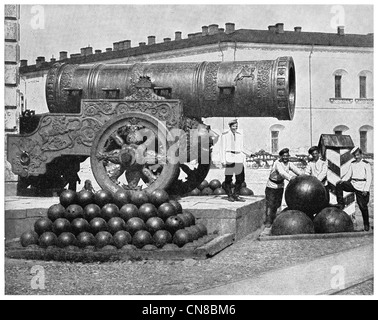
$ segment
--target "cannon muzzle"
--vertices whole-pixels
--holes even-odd
[[[198,118],[205,117],[274,117],[280,120],[290,120],[294,117],[295,101],[295,67],[292,57],[280,57],[274,60],[219,62],[148,63],[126,64],[102,64],[88,65],[56,64],[49,70],[46,83],[46,97],[49,111],[55,113],[80,113],[80,99],[121,99],[134,93],[136,84],[141,76],[150,76],[155,93],[166,98],[182,100],[184,108],[184,116]]]

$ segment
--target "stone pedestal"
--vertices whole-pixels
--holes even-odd
[[[35,221],[42,217],[46,217],[48,208],[54,204],[59,203],[59,198],[57,197],[40,198],[36,197],[25,197],[14,196],[5,198],[5,237],[7,241],[21,236],[23,232],[33,229]]]
[[[181,199],[180,202],[184,211],[188,210],[196,217],[196,221],[201,222],[207,227],[209,233],[217,232],[220,234],[224,234],[235,233],[235,242],[251,234],[257,238],[262,231],[265,215],[265,201],[264,197],[242,197],[247,201],[243,202],[230,202],[226,200],[224,196],[199,196],[197,197],[186,197]]]

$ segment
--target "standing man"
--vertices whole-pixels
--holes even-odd
[[[356,193],[357,202],[362,214],[364,225],[364,230],[369,232],[370,228],[368,208],[370,193],[369,194],[372,178],[371,165],[366,161],[362,159],[362,152],[360,148],[354,147],[351,152],[355,159],[350,165],[349,169],[346,174],[341,180],[337,182],[336,187],[336,194],[338,205],[337,205],[340,209],[344,209],[343,191],[352,192]]]
[[[270,234],[270,229],[276,217],[277,210],[281,206],[284,190],[284,184],[285,180],[289,181],[296,176],[303,174],[303,172],[291,162],[289,162],[290,156],[288,148],[283,148],[279,153],[280,158],[274,162],[269,177],[266,187],[265,191],[266,201],[266,213],[265,228],[263,235],[267,235]]]
[[[244,181],[245,181],[244,164],[245,155],[250,155],[250,153],[244,151],[244,142],[243,135],[238,130],[238,121],[235,119],[228,123],[230,129],[222,134],[221,141],[221,158],[222,164],[224,164],[226,168],[225,171],[225,190],[228,196],[228,201],[232,202],[237,201],[243,202],[246,200],[239,198],[240,190]],[[235,185],[234,192],[232,192],[232,184],[233,174],[236,180]]]
[[[313,158],[312,159],[308,164],[305,169],[305,174],[310,175],[315,177],[320,181],[321,181],[327,192],[327,200],[329,203],[329,193],[327,177],[328,167],[328,163],[320,158],[320,154],[319,149],[317,146],[312,146],[308,151],[309,155]]]

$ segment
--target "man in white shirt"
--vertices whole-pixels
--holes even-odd
[[[328,183],[327,179],[328,165],[327,161],[321,159],[320,156],[319,148],[316,146],[312,146],[308,151],[309,155],[311,155],[311,160],[307,165],[305,169],[305,174],[316,177],[319,181],[321,181],[325,188],[327,192],[327,199],[329,202],[329,194]]]
[[[235,119],[231,121],[230,120],[229,125],[230,129],[222,134],[221,139],[221,158],[222,164],[224,164],[226,168],[225,171],[225,190],[228,196],[228,201],[232,202],[236,201],[240,201],[244,202],[246,200],[239,198],[240,190],[243,182],[245,181],[244,164],[245,155],[250,155],[250,153],[244,151],[244,141],[242,133],[238,131],[238,121]],[[234,192],[232,192],[232,183],[233,175],[235,175],[235,185]]]
[[[352,192],[356,193],[357,202],[362,214],[364,225],[364,230],[369,232],[370,228],[368,206],[370,194],[370,189],[372,178],[371,165],[366,161],[362,159],[362,152],[360,148],[354,147],[351,152],[355,159],[350,165],[349,169],[345,175],[341,180],[337,182],[336,187],[336,194],[338,205],[336,206],[342,209],[345,207],[343,199],[343,191]]]
[[[280,158],[274,162],[269,177],[266,187],[265,191],[266,201],[266,215],[265,226],[268,232],[264,231],[264,234],[268,234],[269,230],[275,219],[278,208],[281,206],[284,190],[284,185],[285,180],[289,181],[296,176],[303,174],[301,170],[289,161],[290,157],[289,150],[288,148],[283,148],[279,153]]]

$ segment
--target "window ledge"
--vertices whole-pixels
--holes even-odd
[[[356,103],[361,104],[372,104],[374,101],[374,99],[362,98],[360,98],[356,99],[358,98],[354,99]]]
[[[354,99],[352,98],[331,98],[328,100],[332,103],[337,104],[349,104],[353,103]]]

